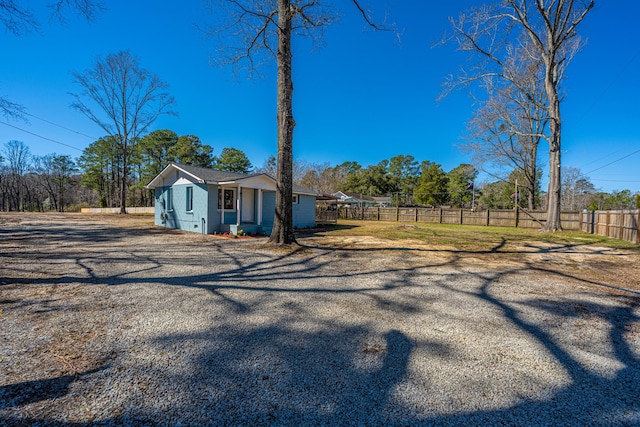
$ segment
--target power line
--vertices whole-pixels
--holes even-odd
[[[514,184],[512,182],[507,179],[505,179],[494,174],[490,172],[489,172],[483,168],[479,168],[479,170],[499,180],[500,181],[510,184]]]
[[[0,121],[0,123],[23,132],[51,142],[77,150],[81,152],[83,151],[83,150],[65,143],[59,142],[61,141],[54,140],[32,132],[21,128],[10,124],[3,121]]]
[[[609,83],[602,92],[598,95],[587,109],[583,113],[578,119],[575,124],[576,125],[580,124],[591,110],[595,107],[609,90],[617,83],[620,78],[631,64],[640,56],[640,48],[623,67],[619,71],[615,77],[609,81]],[[602,158],[598,159],[586,164],[588,165],[604,159]],[[609,165],[618,161],[617,160],[600,168],[603,168]],[[605,158],[616,153],[611,153],[604,157]],[[581,157],[581,159],[584,158],[584,152]]]
[[[24,114],[37,119],[47,123],[68,131],[76,134],[90,138],[94,140],[97,140],[97,138],[72,129],[66,127],[50,121],[46,119],[37,116],[26,112],[22,113]]]
[[[640,180],[619,180],[601,179],[594,179],[590,178],[591,181],[604,182],[610,182],[629,183],[640,183]]]
[[[579,124],[586,116],[589,112],[591,110],[598,104],[603,97],[614,85],[619,80],[622,75],[626,70],[634,61],[640,54],[640,48],[633,56],[622,68],[613,79],[609,82],[608,86],[604,89],[592,103],[584,112],[582,116],[577,120],[576,124]]]
[[[602,166],[585,173],[585,175],[587,175],[594,172],[609,166],[620,161],[625,159],[635,154],[640,153],[640,149],[611,162]]]

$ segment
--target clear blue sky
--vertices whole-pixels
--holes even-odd
[[[274,66],[262,69],[263,77],[250,80],[227,69],[210,66],[215,51],[214,40],[206,38],[195,26],[211,21],[202,1],[179,2],[151,0],[121,1],[108,1],[108,9],[91,24],[69,14],[66,26],[50,21],[45,8],[41,8],[42,33],[16,37],[4,31],[0,36],[3,65],[0,69],[0,94],[24,106],[33,115],[74,131],[66,130],[36,118],[10,124],[76,148],[70,148],[0,124],[0,145],[13,139],[25,142],[34,154],[68,154],[74,157],[105,132],[72,108],[69,92],[80,91],[72,82],[71,72],[87,69],[95,63],[96,58],[127,49],[140,58],[140,64],[168,82],[180,117],[162,117],[151,130],[169,128],[180,134],[195,134],[218,154],[225,146],[243,150],[255,166],[261,166],[269,155],[276,152],[276,86]],[[370,0],[372,9],[387,14],[401,32],[400,42],[392,34],[368,30],[349,1],[335,0],[340,5],[341,20],[326,30],[324,47],[312,49],[306,40],[294,40],[294,113],[297,124],[294,135],[294,158],[333,165],[354,160],[365,166],[398,154],[413,155],[418,161],[427,160],[439,163],[447,171],[471,159],[457,148],[473,108],[470,98],[462,91],[436,103],[445,75],[456,71],[465,58],[454,46],[432,47],[449,28],[448,19],[481,0],[455,0],[444,2],[404,0]],[[625,0],[596,0],[596,6],[583,24],[580,32],[589,42],[569,67],[563,105],[563,165],[582,169],[598,189],[640,191],[640,32],[637,26],[640,2]],[[546,175],[546,143],[542,148]],[[46,1],[30,2],[34,8]]]

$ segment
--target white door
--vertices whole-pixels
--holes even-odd
[[[250,223],[255,221],[254,210],[254,189],[248,188],[242,188],[241,211],[241,221]]]

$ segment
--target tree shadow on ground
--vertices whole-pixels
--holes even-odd
[[[0,386],[0,409],[23,406],[39,401],[64,397],[68,393],[70,384],[76,380],[76,375],[66,375],[60,377],[50,378],[32,381],[21,382],[21,383]]]
[[[521,267],[476,272],[460,269],[461,251],[451,251],[447,260],[423,262],[417,265],[358,265],[366,260],[357,258],[350,270],[333,268],[334,255],[372,254],[379,250],[309,246],[294,254],[259,253],[247,256],[225,242],[209,243],[186,267],[201,267],[202,273],[171,276],[162,273],[162,267],[174,262],[166,253],[140,253],[133,249],[116,257],[77,253],[69,255],[75,263],[91,273],[88,278],[74,277],[62,280],[121,286],[138,285],[190,288],[208,291],[224,309],[227,323],[211,324],[206,330],[187,334],[168,334],[153,341],[159,350],[175,348],[175,342],[201,349],[188,357],[183,369],[161,369],[157,367],[132,367],[131,372],[113,375],[147,376],[154,386],[130,390],[134,403],[124,408],[125,416],[103,421],[107,423],[151,424],[167,419],[186,424],[239,425],[438,425],[640,425],[640,359],[629,340],[639,321],[640,299],[631,290],[623,297],[611,296],[611,303],[585,303],[564,299],[531,297],[518,303],[501,297],[494,287],[528,272],[550,273],[560,280],[579,280],[569,274],[548,271],[524,260]],[[416,300],[399,292],[417,288],[464,295],[497,311],[505,322],[519,330],[527,339],[542,346],[565,371],[570,381],[543,397],[523,395],[516,403],[496,408],[435,413],[429,407],[429,393],[448,393],[423,383],[415,392],[427,394],[424,406],[410,406],[403,397],[412,361],[417,347],[444,359],[454,357],[453,348],[442,342],[417,341],[399,328],[381,332],[355,318],[350,326],[327,319],[314,330],[302,329],[298,319],[305,317],[304,307],[296,306],[270,325],[245,325],[245,316],[261,314],[262,302],[249,302],[233,293],[256,294],[265,300],[303,293],[322,296],[361,295],[382,312],[419,316],[423,312],[429,293]],[[525,308],[560,317],[595,315],[607,326],[610,354],[600,354],[621,366],[613,375],[602,375],[587,368],[547,326],[527,319]],[[95,272],[95,263],[117,263],[133,257],[141,264],[137,270],[101,275]],[[64,377],[52,380],[49,394],[22,399],[21,405],[49,397],[63,398],[72,380]],[[161,402],[163,396],[173,396],[175,384],[191,384],[178,401]],[[479,285],[471,288],[457,286],[456,277],[472,278]],[[55,421],[25,418],[31,422],[44,424]],[[109,233],[111,241],[126,237],[117,233]],[[503,241],[487,253],[501,252]],[[25,419],[0,419],[10,425]],[[456,272],[448,275],[437,271],[443,267]],[[294,282],[295,286],[282,286],[282,280]],[[439,369],[435,360],[430,368],[434,373]],[[17,392],[10,385],[3,394]],[[391,249],[400,254],[409,253],[402,249]],[[317,279],[325,279],[322,286],[317,285]],[[343,286],[345,280],[351,281],[351,286]],[[591,280],[590,284],[608,286]],[[148,272],[159,272],[153,278]],[[540,253],[550,252],[545,246]]]

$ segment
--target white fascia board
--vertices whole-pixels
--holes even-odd
[[[275,180],[265,174],[260,174],[228,181],[223,182],[219,182],[219,185],[224,185],[237,186],[239,185],[243,187],[259,189],[271,191],[275,191],[276,187]]]
[[[174,170],[178,170],[187,175],[194,178],[198,183],[206,183],[206,181],[195,175],[181,168],[175,164],[172,163],[167,166],[154,178],[144,187],[148,189],[153,189],[164,186],[164,178],[168,176],[170,172]]]
[[[176,164],[172,164],[172,165],[175,169],[179,170],[189,176],[193,177],[198,183],[202,183],[203,184],[207,182],[203,179],[181,168],[177,165]]]

